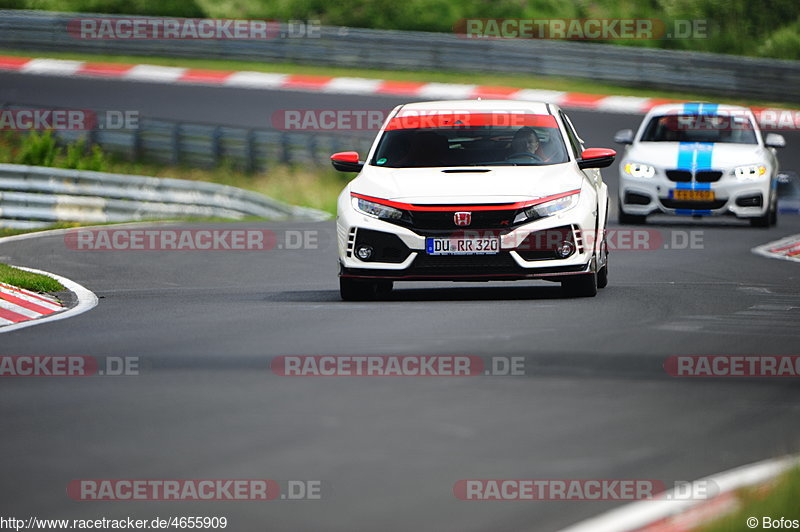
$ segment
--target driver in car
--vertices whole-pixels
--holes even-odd
[[[510,150],[510,154],[506,159],[513,159],[526,157],[544,162],[548,162],[551,158],[544,154],[540,141],[534,129],[530,127],[526,126],[516,131],[512,140]]]

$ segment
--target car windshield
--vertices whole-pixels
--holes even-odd
[[[481,120],[473,114],[462,120],[420,120],[401,117],[392,119],[382,136],[370,165],[395,168],[516,165],[525,166],[539,166],[563,163],[569,161],[566,149],[554,117],[550,115],[514,115],[508,122],[515,125],[498,125],[499,120]],[[435,127],[416,127],[422,125]]]
[[[673,114],[652,117],[639,141],[644,142],[691,142],[757,144],[757,140],[751,120],[748,116],[738,115]]]

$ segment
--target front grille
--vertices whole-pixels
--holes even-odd
[[[520,268],[508,252],[501,252],[495,255],[433,255],[421,254],[413,261],[412,268],[414,273],[434,275],[441,274],[466,275],[474,274],[481,275],[496,273],[514,273],[519,272]]]
[[[705,170],[696,172],[695,177],[696,182],[714,182],[719,181],[722,176],[722,172],[715,170]]]
[[[454,211],[410,211],[412,221],[409,228],[416,230],[460,230],[483,229],[506,229],[512,226],[517,210],[470,211],[466,208],[465,211],[471,212],[471,222],[469,226],[456,226],[454,219]]]
[[[711,201],[692,201],[668,199],[660,199],[661,203],[667,208],[674,209],[684,209],[701,210],[718,209],[723,207],[727,202],[727,200],[723,199]]]
[[[692,172],[685,170],[667,170],[666,175],[669,180],[676,182],[691,182],[692,178]]]
[[[697,182],[716,182],[720,180],[723,173],[718,170],[701,170],[694,173],[694,180]],[[687,170],[667,170],[665,173],[668,179],[674,182],[691,182],[693,177],[692,171]]]
[[[626,192],[624,199],[624,204],[635,205],[648,205],[651,200],[649,196],[641,194],[630,192]]]

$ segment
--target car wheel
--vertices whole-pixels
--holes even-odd
[[[340,295],[343,301],[373,301],[379,298],[381,293],[380,286],[387,295],[391,288],[391,282],[388,283],[389,287],[387,291],[384,283],[355,279],[344,277],[339,277],[340,287]]]
[[[562,290],[570,297],[592,297],[596,296],[598,289],[598,274],[594,272],[583,274],[575,275],[566,280],[562,281]]]
[[[777,225],[778,213],[777,201],[776,199],[773,203],[770,213],[770,217],[769,224],[771,226],[775,226]]]
[[[384,299],[388,297],[391,293],[393,288],[393,281],[380,281],[376,283],[376,295],[377,299]]]
[[[632,215],[626,213],[620,208],[618,215],[618,220],[619,224],[624,225],[640,225],[646,223],[646,215]]]
[[[771,221],[773,216],[771,206],[768,211],[762,216],[750,218],[750,223],[752,227],[767,228],[771,225]]]
[[[601,289],[606,287],[608,284],[608,266],[607,264],[601,268],[597,274],[597,287]]]

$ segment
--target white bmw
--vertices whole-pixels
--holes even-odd
[[[743,107],[705,103],[680,103],[657,106],[649,111],[636,133],[631,130],[618,131],[615,137],[616,142],[628,145],[620,162],[619,223],[643,223],[648,215],[658,213],[693,216],[730,215],[747,219],[755,226],[767,227],[777,222],[777,179],[779,167],[775,149],[786,146],[784,137],[773,133],[763,135],[751,110]]]
[[[608,207],[608,193],[598,168],[609,166],[617,153],[609,149],[586,149],[566,115],[555,104],[518,101],[471,100],[415,103],[399,106],[390,113],[364,161],[356,152],[342,152],[330,156],[335,169],[360,173],[339,195],[337,222],[340,290],[343,300],[375,299],[390,292],[394,281],[446,280],[469,281],[544,279],[559,282],[573,296],[593,296],[608,283],[607,248],[604,238]]]

